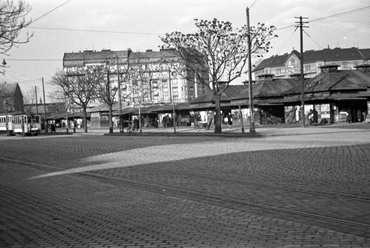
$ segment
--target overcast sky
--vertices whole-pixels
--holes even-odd
[[[194,19],[217,19],[231,22],[235,28],[246,24],[246,7],[250,7],[251,25],[261,22],[276,26],[279,37],[272,41],[273,48],[269,53],[264,55],[265,58],[275,54],[281,54],[288,53],[295,49],[299,50],[299,30],[295,31],[294,25],[298,16],[308,17],[309,25],[304,36],[304,50],[318,50],[329,47],[351,47],[370,48],[370,0],[352,0],[348,1],[336,0],[225,0],[69,0],[25,0],[32,9],[29,17],[36,21],[28,28],[23,33],[34,33],[31,41],[9,51],[9,56],[3,57],[7,60],[7,65],[5,77],[0,74],[0,81],[18,82],[23,92],[30,91],[37,85],[39,93],[42,93],[41,78],[45,79],[47,93],[51,88],[48,83],[57,70],[61,70],[64,52],[76,52],[88,49],[99,51],[103,49],[122,50],[130,48],[134,51],[144,51],[148,49],[158,50],[161,43],[159,37],[167,32],[178,31],[185,33],[195,32]],[[41,18],[36,19],[52,10],[53,11]],[[336,15],[347,11],[350,13]]]

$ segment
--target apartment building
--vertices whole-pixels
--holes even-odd
[[[185,67],[175,50],[169,49],[162,49],[158,51],[148,50],[144,52],[134,52],[129,49],[127,50],[119,51],[103,50],[99,51],[87,50],[80,52],[64,53],[63,66],[65,72],[70,75],[78,75],[80,70],[89,66],[102,66],[106,67],[106,71],[112,87],[118,87],[118,78],[121,85],[121,96],[122,102],[130,106],[145,105],[151,105],[171,103],[173,98],[174,103],[183,103],[193,99],[206,92],[206,85],[199,83],[195,79],[194,73]],[[204,81],[208,82],[208,74],[204,74]],[[119,100],[117,93],[117,101]]]

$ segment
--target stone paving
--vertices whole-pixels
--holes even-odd
[[[255,138],[211,137],[199,135],[194,137],[175,137],[101,136],[102,132],[95,132],[91,135],[80,134],[71,136],[15,137],[0,136],[0,247],[370,247],[370,236],[348,223],[339,224],[328,219],[319,220],[256,207],[247,203],[268,205],[358,222],[370,226],[370,187],[369,183],[370,135],[367,129],[308,128],[303,130],[299,128],[285,129],[265,129],[263,137]]]

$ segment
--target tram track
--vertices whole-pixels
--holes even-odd
[[[195,177],[204,179],[217,181],[222,180],[222,181],[236,183],[242,185],[248,185],[256,187],[263,188],[278,190],[288,192],[294,192],[312,195],[317,196],[323,196],[332,198],[336,198],[352,200],[363,202],[370,202],[370,198],[366,197],[362,197],[345,194],[340,194],[328,192],[318,191],[312,190],[308,190],[301,188],[293,187],[287,187],[275,185],[271,185],[263,183],[249,182],[241,180],[224,177],[217,177],[204,174],[200,173],[191,173],[181,172],[180,175],[186,175],[190,177]],[[0,160],[4,160],[8,161],[21,163],[26,164],[38,169],[43,169],[49,172],[53,172],[62,170],[58,167],[35,163],[4,158],[0,158]],[[150,171],[154,171],[155,173],[160,174],[160,171],[166,174],[170,173],[175,175],[179,173],[166,170],[162,170],[158,168],[154,169],[146,169],[146,172]],[[97,173],[90,173],[95,175]],[[113,178],[112,176],[108,178]]]
[[[322,196],[334,198],[338,198],[352,200],[367,202],[370,202],[370,197],[364,197],[356,196],[345,194],[340,193],[340,194],[336,193],[319,191],[315,190],[308,190],[301,188],[297,187],[297,185],[294,187],[271,185],[264,183],[247,181],[235,179],[224,177],[217,177],[204,174],[200,173],[192,173],[180,172],[182,173],[174,172],[170,172],[166,170],[162,170],[157,168],[155,169],[146,169],[146,171],[154,171],[158,174],[161,174],[157,172],[163,171],[161,172],[168,174],[170,173],[175,175],[178,174],[182,175],[186,175],[190,177],[195,177],[203,179],[218,181],[221,180],[225,182],[229,182],[247,186],[248,185],[257,187],[277,190],[289,192],[294,192],[301,193],[318,196]]]
[[[321,223],[328,224],[332,229],[339,226],[352,227],[355,233],[365,237],[370,238],[370,233],[367,232],[370,230],[370,223],[365,223],[347,219],[305,211],[272,205],[265,202],[257,202],[240,199],[193,190],[146,182],[142,182],[126,179],[111,177],[89,172],[85,172],[83,173],[79,173],[77,176],[115,185],[124,186],[129,186],[137,189],[155,193],[167,195],[173,197],[178,197],[197,201],[215,205],[217,206],[235,209],[245,212],[251,210],[258,214],[265,214],[268,212],[274,212],[272,215],[278,218],[284,215],[288,215],[290,220],[296,220],[302,218],[312,220],[314,224]]]
[[[89,180],[93,180],[109,184],[128,187],[149,192],[167,195],[171,197],[177,197],[200,202],[211,204],[222,207],[235,209],[249,212],[252,208],[252,212],[259,214],[266,214],[267,211],[278,218],[284,215],[287,219],[296,220],[296,218],[302,218],[309,219],[312,224],[321,223],[328,224],[332,229],[336,226],[347,226],[350,230],[354,230],[362,236],[369,238],[368,230],[370,230],[370,223],[366,223],[353,220],[306,211],[289,208],[281,206],[277,206],[266,202],[249,201],[244,199],[239,199],[222,195],[218,195],[203,191],[204,192],[191,189],[187,189],[174,186],[164,185],[159,183],[142,181],[104,175],[94,172],[79,172],[81,173],[67,174],[70,176],[84,178]],[[346,198],[355,201],[364,202],[369,203],[370,199],[362,197],[353,197],[348,195],[311,191],[296,188],[295,192],[309,194],[314,196],[337,197]],[[29,162],[10,159],[0,158],[0,160],[22,164],[40,170],[51,172],[60,171],[61,169],[53,166]],[[227,178],[213,177],[208,175],[191,173],[186,174],[191,177],[207,178],[210,180],[221,180],[245,184],[247,183],[240,180]],[[272,186],[249,182],[248,184],[256,186],[272,188]],[[288,187],[281,187],[284,191],[291,191],[295,189]],[[163,173],[170,173],[172,172],[162,170]]]

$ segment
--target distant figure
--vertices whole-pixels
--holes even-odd
[[[210,110],[207,116],[207,130],[209,130],[211,126],[213,119],[213,114]]]
[[[361,110],[358,110],[357,113],[357,120],[358,122],[362,122],[363,120],[363,116]]]
[[[348,110],[347,111],[347,115],[346,119],[348,123],[352,123],[352,114],[350,109]]]
[[[133,129],[135,131],[137,131],[139,128],[139,120],[136,118],[134,118],[133,124],[134,122]]]
[[[313,108],[313,113],[312,122],[315,124],[319,123],[318,122],[318,113],[315,108],[314,110]]]
[[[51,133],[56,133],[55,125],[53,122],[51,125]]]

